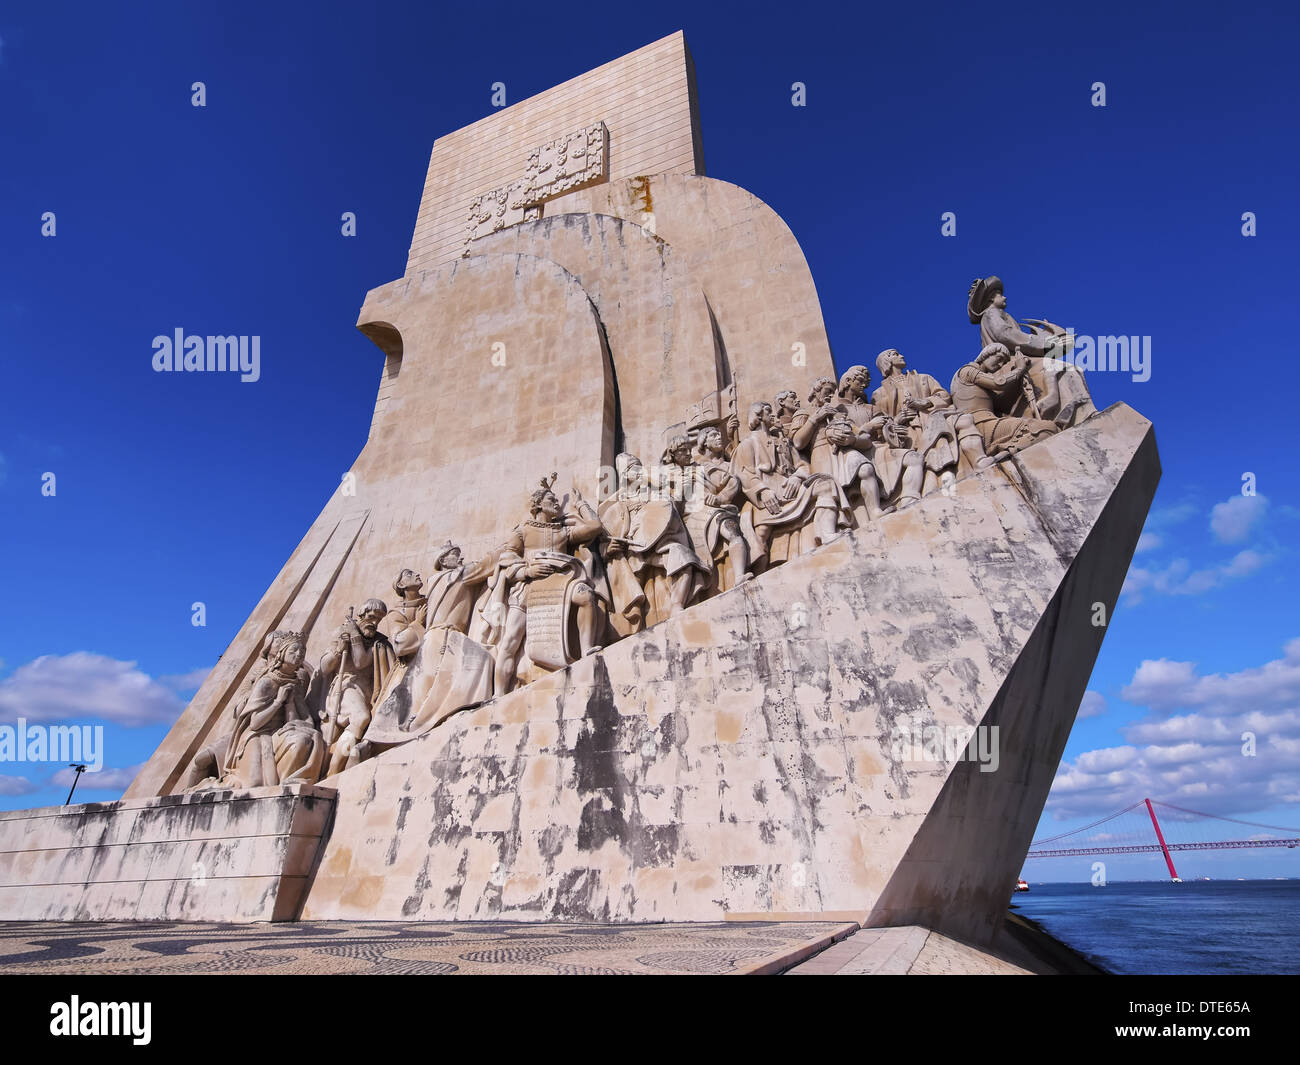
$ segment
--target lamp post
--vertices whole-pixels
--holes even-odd
[[[73,793],[80,776],[88,767],[84,764],[71,764],[69,767],[75,770],[74,780],[67,799],[65,805],[70,804]]]

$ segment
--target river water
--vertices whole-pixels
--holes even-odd
[[[1031,891],[1013,895],[1011,908],[1042,926],[1047,932],[1114,974],[1300,974],[1300,879],[1284,880],[1161,882],[1109,882],[1104,888],[1083,884],[1031,884]]]

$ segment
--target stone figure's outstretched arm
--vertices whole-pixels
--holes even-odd
[[[1013,317],[1005,312],[1001,314],[985,314],[985,320],[991,340],[1004,344],[1011,352],[1020,347],[1028,356],[1043,357],[1058,342],[1056,337],[1049,333],[1029,333],[1022,329]]]
[[[571,541],[575,543],[582,543],[596,538],[604,532],[604,527],[595,511],[575,487],[572,491],[574,504],[571,512],[564,514],[564,523],[569,530]]]

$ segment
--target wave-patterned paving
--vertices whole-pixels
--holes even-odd
[[[0,922],[0,973],[43,975],[355,974],[359,975],[506,974],[623,975],[652,974],[730,974],[772,962],[844,928],[831,922],[592,925],[588,924],[333,922],[246,924],[159,922]]]

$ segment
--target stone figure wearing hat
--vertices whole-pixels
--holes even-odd
[[[1015,414],[1054,420],[1059,428],[1066,428],[1079,423],[1096,412],[1081,371],[1063,360],[1068,355],[1069,337],[1065,329],[1046,320],[1026,320],[1028,331],[1006,311],[1007,302],[1003,282],[996,276],[974,280],[968,293],[968,319],[980,327],[982,349],[999,342],[1013,355],[1018,350],[1028,358],[1028,381],[1032,386],[1032,392],[1022,389],[1025,394],[1017,400]]]

